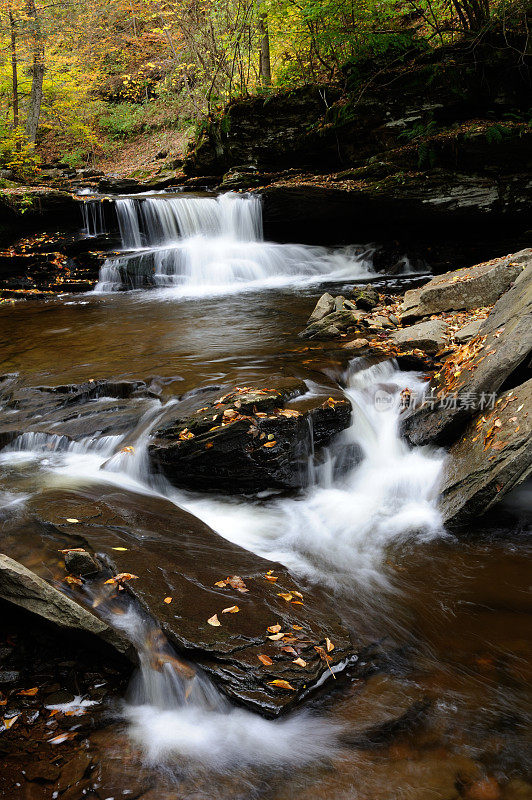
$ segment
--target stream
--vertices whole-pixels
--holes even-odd
[[[106,258],[93,293],[26,301],[0,310],[2,373],[17,372],[20,386],[59,385],[105,378],[142,379],[158,391],[132,429],[67,443],[58,436],[28,432],[0,451],[0,495],[4,509],[21,507],[48,488],[114,487],[177,504],[211,526],[223,539],[280,564],[322,592],[348,629],[374,650],[376,667],[363,682],[347,670],[301,708],[274,722],[232,704],[193,663],[182,663],[156,623],[129,600],[99,603],[97,611],[135,643],[141,662],[124,698],[117,696],[102,709],[104,758],[114,763],[121,796],[156,798],[236,798],[364,800],[450,800],[467,795],[469,784],[493,779],[499,794],[470,795],[470,800],[509,800],[530,797],[526,702],[531,648],[525,634],[529,576],[521,518],[526,488],[512,494],[498,513],[463,540],[444,531],[437,510],[438,481],[445,467],[445,452],[432,448],[410,449],[398,436],[401,391],[423,388],[424,375],[399,370],[396,362],[351,357],[336,344],[304,341],[298,336],[322,291],[348,295],[353,285],[370,281],[382,291],[402,291],[420,278],[405,266],[403,275],[387,276],[373,272],[370,245],[334,249],[263,242],[260,199],[229,194],[218,197],[157,194],[116,199],[122,249]],[[178,490],[150,470],[146,451],[150,435],[175,396],[212,386],[272,386],[287,375],[305,381],[308,396],[344,395],[352,405],[352,422],[319,457],[310,458],[305,489],[290,495],[266,493],[259,497],[233,497]],[[87,197],[83,206],[85,236],[99,235],[106,227],[98,198]],[[406,724],[389,738],[362,734],[409,714],[414,706],[419,712],[416,724]],[[141,774],[148,789],[133,795]]]

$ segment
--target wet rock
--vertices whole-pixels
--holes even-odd
[[[459,368],[452,366],[453,353],[443,361],[439,376],[431,381],[431,394],[434,398],[440,392],[448,396],[456,396],[456,401],[443,403],[429,401],[406,415],[402,422],[402,430],[411,443],[418,445],[434,442],[440,444],[451,444],[461,432],[469,419],[488,404],[500,387],[509,383],[515,385],[525,382],[530,375],[528,363],[532,349],[532,252],[530,257],[519,264],[520,273],[511,288],[502,295],[480,327],[479,334],[466,345]]]
[[[189,657],[204,669],[228,696],[270,716],[274,716],[298,703],[318,682],[330,676],[329,665],[333,670],[358,652],[327,601],[322,598],[319,589],[308,590],[281,565],[267,561],[223,539],[201,521],[160,497],[142,496],[108,486],[98,486],[82,491],[47,491],[28,502],[27,513],[40,522],[43,542],[52,551],[73,532],[64,517],[79,519],[75,527],[76,540],[82,538],[93,552],[104,554],[116,572],[130,572],[138,577],[127,582],[126,588],[159,623],[180,654]],[[235,575],[242,579],[247,592],[216,583]],[[286,637],[273,640],[267,628],[277,624]],[[304,667],[292,663],[297,656],[282,647],[292,647],[306,663]],[[323,657],[327,637],[334,646],[328,662]],[[287,680],[294,689],[288,689],[271,685],[273,680]],[[221,625],[215,628],[206,622],[216,613]],[[223,608],[239,606],[239,613],[223,613]],[[264,665],[258,655],[265,655],[273,663]],[[270,570],[277,581],[269,581],[266,576]],[[278,595],[285,592],[289,600]]]
[[[148,449],[151,463],[176,486],[234,494],[258,492],[269,489],[296,489],[306,484],[308,459],[315,447],[325,446],[338,433],[350,424],[351,406],[347,401],[330,399],[324,403],[317,400],[314,407],[303,411],[285,406],[289,396],[306,392],[305,384],[293,383],[290,389],[273,390],[237,389],[213,398],[199,397],[194,400],[194,410],[188,404],[176,407],[174,416],[156,431]]]
[[[335,311],[323,317],[319,320],[309,325],[300,335],[302,338],[313,339],[324,339],[331,338],[331,334],[335,335],[352,329],[360,328],[365,315],[362,311],[354,311],[346,309],[345,310]]]
[[[32,783],[33,781],[50,783],[55,782],[61,773],[61,769],[49,761],[43,761],[28,763],[25,769],[25,778]]]
[[[402,310],[402,321],[404,322],[417,318],[443,312],[477,308],[494,304],[521,272],[524,265],[532,261],[532,250],[524,250],[509,256],[469,268],[446,273],[435,277],[424,286],[406,292]]]
[[[463,526],[487,513],[506,494],[525,480],[532,473],[532,417],[529,412],[532,407],[532,378],[524,384],[501,395],[491,412],[483,412],[473,419],[459,440],[451,447],[447,460],[441,493],[440,506],[444,522],[450,526]]]
[[[0,554],[0,598],[25,609],[63,628],[88,633],[101,639],[122,654],[131,653],[131,646],[110,627],[78,604],[21,564],[5,555]]]
[[[145,187],[140,181],[130,178],[121,178],[110,176],[108,176],[101,179],[98,184],[98,191],[102,193],[108,192],[111,193],[134,193],[143,191]]]
[[[335,310],[335,300],[333,296],[328,293],[324,293],[318,300],[314,309],[308,320],[307,325],[310,325],[321,320]]]
[[[83,551],[74,550],[70,552],[65,553],[64,558],[66,568],[72,575],[87,576],[91,576],[96,574],[102,570],[101,566],[95,558],[90,553]]]
[[[8,684],[14,682],[19,679],[20,673],[17,671],[2,670],[4,671],[0,671],[0,684]]]
[[[400,347],[410,349],[417,348],[430,353],[435,353],[442,349],[445,343],[445,334],[447,326],[445,320],[429,320],[400,330],[394,331],[390,337],[394,344]]]
[[[463,344],[479,334],[482,323],[482,320],[475,320],[468,323],[461,328],[456,332],[454,337],[456,342],[459,344]]]
[[[488,776],[466,786],[461,793],[461,796],[467,800],[500,800],[502,797],[502,793],[501,788],[495,778]]]
[[[359,309],[367,311],[372,311],[379,302],[379,294],[369,283],[365,288],[355,290],[353,295],[356,306]]]

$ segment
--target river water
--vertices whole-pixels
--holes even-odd
[[[109,725],[108,758],[121,761],[124,793],[140,766],[158,779],[155,797],[290,799],[324,797],[346,800],[439,799],[466,797],[469,784],[488,776],[505,799],[527,797],[526,695],[531,646],[526,636],[528,572],[521,516],[525,490],[514,494],[499,514],[460,541],[442,529],[436,506],[438,480],[445,467],[444,452],[428,449],[409,449],[397,436],[400,390],[422,386],[423,376],[399,371],[395,363],[350,359],[338,344],[306,342],[298,336],[324,286],[346,295],[354,283],[370,281],[394,288],[398,283],[372,273],[370,248],[354,247],[333,252],[320,248],[262,243],[259,201],[229,195],[220,199],[156,196],[118,201],[117,207],[124,252],[108,257],[94,293],[29,301],[0,310],[2,372],[18,372],[23,385],[54,385],[110,377],[140,378],[162,389],[162,404],[155,399],[143,425],[128,433],[55,451],[49,441],[28,436],[0,454],[0,491],[8,504],[53,485],[73,487],[108,483],[169,499],[204,520],[222,536],[265,557],[280,561],[296,574],[320,586],[344,622],[362,641],[374,643],[379,670],[366,681],[344,680],[307,710],[273,723],[230,705],[201,675],[190,687],[172,666],[154,671],[150,631],[155,624],[130,607],[114,620],[137,643],[143,667]],[[309,393],[343,392],[353,406],[352,424],[309,469],[309,486],[296,496],[238,499],[178,491],[149,473],[144,454],[150,431],[170,397],[209,385],[271,385],[287,375],[305,379]],[[413,707],[424,709],[417,723],[389,739],[346,745],[353,733],[401,716]],[[88,235],[100,232],[104,216],[89,207],[84,218]],[[134,457],[113,456],[126,444],[136,446]],[[160,645],[169,664],[167,642]],[[412,276],[399,279],[404,288]]]

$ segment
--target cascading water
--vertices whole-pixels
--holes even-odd
[[[370,253],[363,249],[332,253],[323,248],[300,245],[271,243],[263,241],[261,201],[257,196],[229,193],[214,197],[172,197],[167,195],[117,199],[115,203],[124,254],[108,259],[101,269],[95,292],[105,292],[154,286],[173,289],[186,294],[213,294],[260,287],[274,287],[295,283],[367,277],[372,274]]]

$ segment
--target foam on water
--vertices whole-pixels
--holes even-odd
[[[361,248],[346,248],[341,251],[331,252],[324,248],[292,244],[279,244],[263,241],[261,200],[257,196],[227,193],[216,197],[192,197],[146,196],[116,199],[115,204],[124,253],[106,260],[100,271],[100,276],[95,291],[101,293],[152,286],[166,290],[165,297],[214,295],[260,288],[269,288],[328,280],[353,279],[372,275],[371,251]],[[91,215],[86,209],[84,217],[87,221]],[[93,227],[86,221],[86,229],[92,231]],[[93,199],[88,205],[98,203]]]

